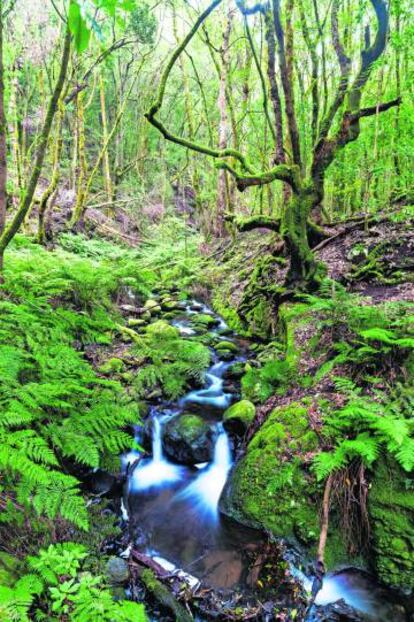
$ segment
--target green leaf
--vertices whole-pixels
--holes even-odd
[[[89,42],[91,33],[81,13],[81,9],[76,1],[72,0],[69,9],[68,23],[70,31],[73,35],[76,49],[78,53],[81,53],[87,49]]]

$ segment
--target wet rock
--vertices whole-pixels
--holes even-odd
[[[218,329],[218,334],[222,336],[231,336],[233,333],[232,329],[228,327],[223,327]]]
[[[224,377],[225,379],[234,380],[239,380],[245,373],[245,363],[243,362],[237,362],[233,364],[225,371]]]
[[[119,557],[113,557],[109,558],[106,564],[105,573],[107,577],[110,584],[115,585],[125,584],[129,579],[129,567],[127,562],[123,559]]]
[[[219,353],[223,352],[227,352],[234,353],[234,354],[238,353],[239,349],[236,344],[230,341],[221,341],[217,344],[216,349]]]
[[[213,439],[214,435],[213,431],[210,427],[202,418],[197,415],[184,413],[170,420],[166,425],[164,429],[163,442],[163,448],[167,456],[171,459],[179,463],[189,465],[210,461],[212,457],[213,449]]]
[[[211,315],[205,314],[199,314],[191,317],[191,321],[194,326],[203,328],[208,329],[218,326],[220,322],[219,320]]]
[[[88,489],[91,493],[99,496],[112,495],[118,491],[122,484],[121,480],[112,474],[102,470],[97,470],[87,475],[85,479],[85,483]]]
[[[227,432],[242,436],[243,436],[254,419],[255,415],[255,407],[253,403],[248,400],[242,400],[235,403],[226,410],[223,416],[223,425]]]
[[[336,601],[338,602],[323,606],[315,606],[310,619],[314,622],[363,622],[364,618],[354,609],[342,600]]]
[[[309,476],[303,467],[302,456],[315,451],[318,447],[318,437],[310,426],[307,406],[298,401],[288,405],[275,408],[247,446],[246,454],[236,463],[224,488],[220,502],[220,509],[222,513],[248,526],[266,530],[278,537],[296,540],[296,534],[301,533],[307,544],[316,542],[319,531],[318,512],[320,500],[317,482]],[[337,532],[333,528],[329,534],[326,552],[327,566],[333,566],[337,560],[346,558]]]
[[[164,311],[179,311],[183,308],[180,302],[175,300],[168,300],[166,301],[161,301],[161,309]]]
[[[198,312],[202,311],[203,307],[203,306],[201,303],[197,303],[195,302],[191,304],[190,309],[193,311]]]

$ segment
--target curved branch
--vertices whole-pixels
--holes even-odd
[[[248,175],[242,175],[227,162],[223,160],[218,160],[215,167],[227,170],[235,179],[237,188],[241,192],[251,186],[261,186],[271,183],[276,180],[283,181],[289,184],[296,193],[298,191],[300,186],[299,171],[298,167],[294,165],[290,166],[284,164],[280,164],[264,172]]]
[[[238,231],[243,232],[250,231],[259,228],[265,228],[276,232],[280,232],[281,224],[281,220],[265,216],[256,216],[243,218],[241,217],[237,217],[233,214],[226,214],[224,218],[227,222],[234,224]]]

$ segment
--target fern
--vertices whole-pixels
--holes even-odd
[[[147,622],[144,607],[136,603],[125,601],[114,601],[110,592],[106,586],[103,577],[93,575],[84,568],[87,555],[85,547],[68,542],[49,546],[37,555],[28,558],[28,564],[32,573],[24,575],[14,585],[0,588],[0,619],[19,622],[25,622],[33,619],[31,612],[35,611],[35,619],[40,620],[66,619],[70,622]]]
[[[209,365],[211,356],[208,348],[196,341],[181,338],[177,329],[161,320],[150,325],[135,348],[135,354],[148,363],[139,370],[134,381],[134,385],[138,395],[145,395],[146,391],[158,387],[164,392],[165,396],[171,399],[176,399],[192,381],[202,382],[205,371]]]

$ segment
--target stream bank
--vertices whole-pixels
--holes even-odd
[[[240,409],[240,367],[255,370],[257,363],[247,341],[237,337],[211,309],[195,301],[190,301],[166,312],[168,320],[184,339],[201,339],[209,344],[212,363],[206,373],[204,384],[174,401],[166,400],[159,394],[152,398],[146,423],[136,429],[136,442],[151,449],[145,454],[133,451],[122,459],[129,479],[123,501],[133,548],[149,564],[167,572],[167,576],[180,576],[192,594],[190,601],[202,613],[200,619],[234,619],[281,620],[285,619],[326,620],[406,621],[406,615],[394,595],[376,584],[372,576],[352,568],[331,574],[325,580],[314,607],[307,609],[313,579],[309,540],[318,531],[318,514],[308,500],[310,490],[303,491],[303,500],[286,495],[286,509],[279,495],[276,511],[273,494],[269,496],[267,478],[279,474],[286,460],[277,448],[284,436],[282,425],[287,412],[286,424],[295,423],[295,439],[303,439],[300,451],[309,452],[316,447],[314,435],[306,432],[304,407],[296,403],[288,408],[280,406],[254,437],[246,454],[244,439],[245,427],[239,421],[238,434],[224,430],[223,419],[232,419],[230,405],[236,402],[233,411]],[[255,469],[269,455],[273,463],[246,476],[246,490],[237,489],[239,473],[255,446],[259,452],[259,459],[253,459]],[[249,503],[249,494],[261,520],[246,520],[246,511],[238,514],[228,507]],[[288,545],[270,544],[262,529],[281,535],[292,533],[297,538],[285,540]],[[165,316],[161,311],[162,304],[154,300],[152,306],[158,324]],[[196,461],[203,444],[209,446],[201,464]],[[297,527],[295,507],[300,511],[302,532]],[[170,619],[155,609],[153,620]],[[204,442],[191,448],[194,435]],[[267,498],[270,505],[266,513],[262,504]],[[208,591],[209,597],[198,598],[196,594]],[[191,425],[181,426],[180,421],[190,420]],[[271,516],[273,524],[266,524],[266,516]],[[298,491],[299,479],[291,483]],[[332,604],[341,599],[346,601],[339,605]],[[289,514],[291,528],[285,519]],[[266,424],[272,433],[267,435]],[[328,567],[335,569],[334,561]]]

